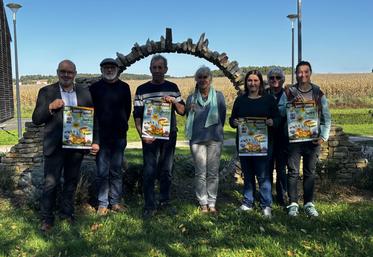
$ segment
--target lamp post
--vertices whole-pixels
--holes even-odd
[[[22,7],[20,4],[12,3],[5,5],[12,10],[13,15],[14,35],[14,42],[15,62],[16,82],[16,93],[17,111],[17,115],[18,135],[19,140],[22,136],[22,122],[21,118],[20,99],[19,79],[18,64],[17,41],[16,30],[16,12]]]
[[[298,27],[298,63],[302,61],[302,27],[302,22],[301,8],[302,4],[301,0],[297,0],[297,9]]]
[[[291,23],[292,40],[292,51],[291,49],[292,53],[292,68],[291,75],[292,73],[291,78],[291,83],[294,84],[294,21],[298,16],[295,14],[290,14],[286,17],[290,19]]]

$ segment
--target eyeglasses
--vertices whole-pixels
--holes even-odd
[[[270,76],[269,79],[272,80],[277,79],[275,80],[280,80],[283,78],[280,76]]]
[[[61,74],[73,75],[76,73],[74,71],[62,70],[58,70],[58,73]]]
[[[196,78],[201,79],[206,79],[210,77],[206,75],[202,76],[199,76]]]

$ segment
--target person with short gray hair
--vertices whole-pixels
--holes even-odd
[[[212,84],[212,74],[210,68],[203,66],[196,71],[195,75],[196,87],[194,93],[188,96],[186,104],[186,112],[187,116],[186,129],[186,136],[189,140],[190,146],[195,168],[195,191],[197,199],[199,203],[201,213],[216,213],[216,203],[219,179],[219,168],[221,152],[224,138],[223,130],[226,114],[226,108],[224,96],[220,91],[216,91]]]
[[[280,113],[280,119],[279,126],[273,129],[274,136],[273,137],[273,153],[269,161],[269,172],[271,183],[273,188],[273,172],[276,167],[276,197],[277,203],[281,206],[285,207],[287,201],[286,197],[287,187],[286,164],[287,158],[286,151],[283,150],[286,149],[288,142],[286,120],[286,100],[287,98],[283,88],[283,85],[285,81],[285,76],[283,70],[279,67],[274,67],[269,70],[267,74],[267,78],[269,86],[268,93],[274,97]]]
[[[161,55],[156,55],[151,59],[150,66],[150,71],[152,75],[152,80],[140,85],[136,90],[134,102],[134,109],[133,114],[135,121],[135,126],[142,141],[143,155],[143,179],[144,205],[143,218],[147,219],[152,217],[156,214],[157,210],[170,210],[174,211],[174,209],[170,204],[170,191],[173,165],[177,134],[176,119],[175,111],[180,115],[184,115],[185,104],[177,85],[169,81],[165,80],[165,75],[167,71],[167,59]],[[142,137],[142,126],[145,104],[148,101],[159,101],[171,104],[171,115],[169,136],[168,140],[162,139],[157,139],[154,137]],[[158,178],[159,182],[159,200],[158,205],[156,200],[155,183]]]

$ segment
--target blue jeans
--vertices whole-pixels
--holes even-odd
[[[121,202],[122,192],[123,176],[122,178],[122,167],[124,152],[127,143],[125,139],[119,139],[111,141],[103,141],[100,145],[100,149],[98,153],[96,161],[97,167],[97,172],[96,183],[98,194],[98,207],[108,207],[109,203],[111,205],[118,204]]]
[[[244,174],[244,187],[243,194],[244,198],[243,200],[243,204],[249,207],[253,207],[254,202],[255,180],[256,175],[259,185],[260,202],[261,208],[270,207],[272,203],[272,199],[271,184],[268,169],[268,157],[264,156],[241,156],[240,159],[241,167]]]
[[[150,210],[154,210],[156,208],[155,193],[154,189],[155,185],[155,180],[158,179],[160,184],[160,196],[159,198],[160,202],[166,202],[170,200],[170,190],[172,173],[174,157],[176,142],[176,132],[172,132],[170,136],[169,140],[156,139],[153,143],[149,144],[143,142],[143,163],[144,167],[143,174],[143,188],[145,204],[144,209]]]
[[[313,144],[312,142],[302,142],[298,143],[289,143],[288,148],[288,186],[289,202],[298,202],[298,184],[300,161],[301,157],[303,157],[303,179],[304,199],[304,203],[312,202],[314,197],[314,189],[315,179],[316,165],[320,151],[320,145]]]

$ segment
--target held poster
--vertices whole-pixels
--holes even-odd
[[[171,113],[172,107],[171,103],[169,103],[158,101],[150,101],[145,101],[144,110],[143,120],[142,127],[142,138],[151,138],[162,139],[169,140],[171,117]]]
[[[86,107],[65,106],[63,113],[63,125],[62,146],[63,148],[80,149],[91,149],[91,147],[93,136],[93,131],[94,109]]]
[[[311,141],[317,139],[318,137],[319,124],[318,123],[318,115],[316,106],[315,102],[302,102],[288,103],[286,109],[287,107],[287,118],[289,141],[290,143],[299,142]]]
[[[266,123],[266,118],[246,117],[248,118],[243,118],[239,119],[238,132],[239,156],[266,156],[268,151],[268,131]]]

